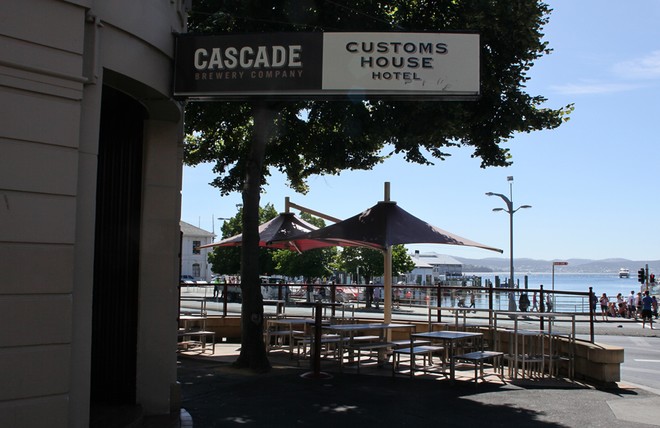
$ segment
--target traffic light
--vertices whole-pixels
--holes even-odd
[[[650,274],[649,277],[649,282],[651,283],[655,283],[655,276],[654,274]]]
[[[644,269],[640,269],[639,271],[638,269],[638,282],[643,283],[645,282],[645,271]]]

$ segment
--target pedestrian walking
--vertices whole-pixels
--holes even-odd
[[[552,299],[550,295],[551,294],[548,294],[546,300],[546,304],[547,310],[548,312],[552,312],[553,308],[553,304]]]
[[[642,307],[641,316],[642,314],[642,325],[645,329],[646,320],[648,319],[650,328],[653,329],[653,320],[652,309],[653,299],[649,296],[649,292],[647,289],[644,293],[644,297],[641,299]]]
[[[219,277],[217,277],[212,281],[214,282],[213,291],[213,299],[218,300],[220,293],[220,281]]]
[[[547,294],[545,298],[545,305],[546,309],[548,312],[552,312],[552,297],[550,297],[550,294]]]

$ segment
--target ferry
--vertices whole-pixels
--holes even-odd
[[[629,269],[625,268],[620,268],[618,275],[619,275],[619,278],[629,278],[630,276],[630,274]]]

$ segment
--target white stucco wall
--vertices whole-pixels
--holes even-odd
[[[69,0],[3,0],[0,4],[0,151],[0,310],[5,321],[0,324],[0,373],[4,373],[0,390],[0,427],[85,427],[89,421],[89,381],[97,154],[102,84],[108,84],[145,104],[150,118],[145,125],[141,249],[137,400],[148,413],[168,413],[172,404],[170,398],[176,382],[176,300],[177,296],[182,140],[181,106],[170,99],[173,31],[183,31],[185,23],[181,0]]]

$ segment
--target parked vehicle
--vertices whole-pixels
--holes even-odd
[[[181,275],[180,280],[181,283],[190,284],[195,284],[196,282],[193,276],[189,275]]]
[[[358,301],[358,292],[357,288],[351,287],[336,287],[336,293],[335,298],[337,302],[343,303],[347,303],[353,301]]]
[[[282,288],[282,299],[287,300],[290,293],[289,287],[283,287],[277,284],[285,284],[285,278],[281,276],[260,276],[261,281],[262,285],[262,295],[264,299],[268,299],[272,300],[279,299],[280,293],[280,288]]]

